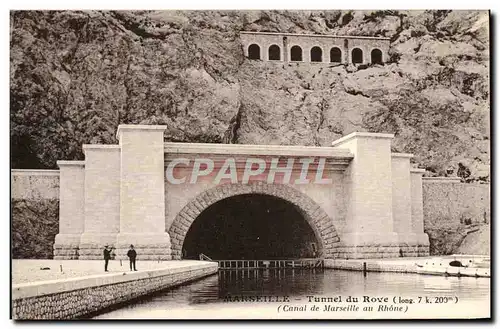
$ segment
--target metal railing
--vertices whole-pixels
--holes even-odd
[[[322,259],[312,258],[314,259],[298,259],[276,260],[213,260],[218,262],[219,269],[240,269],[283,268],[323,268],[324,264],[324,260]]]
[[[199,259],[202,261],[214,261],[211,258],[206,255],[202,253],[199,254]]]

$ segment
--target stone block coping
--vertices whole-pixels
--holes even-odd
[[[255,145],[233,144],[190,143],[164,143],[164,152],[178,154],[209,154],[246,155],[258,155],[281,156],[327,157],[332,158],[352,159],[354,156],[348,149],[335,149],[331,147],[294,146],[278,145]]]
[[[85,166],[85,161],[77,161],[63,160],[59,160],[58,159],[57,164],[59,167],[64,166]]]
[[[387,139],[392,139],[394,138],[394,134],[381,133],[361,132],[353,132],[332,142],[331,146],[338,146],[352,139],[357,138],[368,138]]]
[[[154,130],[159,130],[163,131],[167,129],[167,125],[133,125],[128,124],[124,125],[119,125],[117,129],[116,136],[117,140],[119,137],[122,131],[129,130],[141,131]]]
[[[11,169],[11,174],[17,176],[59,176],[59,170],[55,170],[37,169]]]
[[[414,156],[413,154],[405,153],[391,153],[391,157],[396,158],[413,158]]]
[[[337,35],[333,35],[311,34],[306,34],[290,33],[268,32],[260,32],[244,31],[240,31],[240,34],[261,35],[266,35],[285,36],[308,37],[315,37],[330,38],[353,39],[360,39],[383,40],[390,40],[390,38],[386,37],[381,37],[359,36],[355,36]]]
[[[422,174],[426,172],[426,170],[421,168],[411,168],[410,171],[410,173],[422,173]]]
[[[153,278],[166,275],[177,274],[194,270],[213,268],[217,268],[218,264],[214,262],[204,262],[200,261],[196,264],[178,264],[174,267],[159,269],[144,270],[136,272],[129,272],[92,275],[91,276],[70,278],[62,280],[56,280],[40,281],[29,283],[18,284],[12,285],[12,300],[52,294],[53,294],[99,286],[114,284],[143,279]]]
[[[461,178],[459,177],[423,177],[423,182],[428,183],[459,183],[461,182]]]
[[[120,146],[116,144],[83,144],[82,147],[83,150],[89,149],[96,150],[113,150],[120,149]]]

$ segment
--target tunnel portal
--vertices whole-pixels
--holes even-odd
[[[292,259],[317,257],[318,251],[318,243],[313,231],[299,209],[289,202],[273,196],[257,194],[245,194],[227,198],[213,204],[200,214],[192,224],[185,238],[182,251],[184,259],[198,259],[200,252],[215,260],[240,259],[256,260],[269,259]]]

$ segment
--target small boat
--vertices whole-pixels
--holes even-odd
[[[483,277],[490,277],[490,256],[466,255],[452,255],[450,256],[445,256],[426,259],[416,263],[417,273],[422,274],[452,276]]]

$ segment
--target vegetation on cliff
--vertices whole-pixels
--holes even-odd
[[[58,232],[59,226],[59,200],[26,200],[14,199],[11,204],[12,217],[11,226],[11,257],[14,259],[51,259],[53,256],[53,245],[55,240],[55,236]]]

